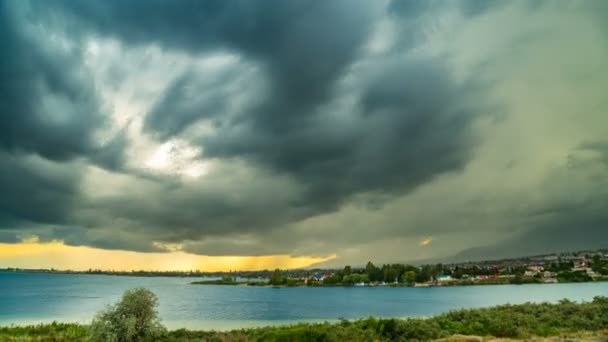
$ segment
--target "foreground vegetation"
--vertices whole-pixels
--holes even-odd
[[[456,335],[468,335],[520,339],[534,337],[563,336],[574,337],[590,337],[608,339],[608,297],[596,297],[593,301],[580,303],[563,300],[556,304],[543,303],[539,304],[506,305],[489,308],[454,311],[426,319],[382,319],[370,318],[354,321],[345,320],[335,323],[304,324],[236,330],[227,332],[178,330],[168,331],[161,325],[155,308],[157,302],[156,295],[145,289],[135,289],[126,292],[121,301],[98,314],[90,325],[55,323],[45,325],[0,327],[0,341],[103,341],[114,342],[149,341],[416,341],[444,339]]]

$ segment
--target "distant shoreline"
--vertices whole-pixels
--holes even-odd
[[[192,285],[223,286],[241,286],[285,288],[356,288],[360,287],[365,288],[413,288],[446,287],[475,286],[523,285],[529,284],[534,285],[568,284],[585,283],[608,282],[608,276],[585,281],[570,281],[562,280],[555,282],[546,283],[541,281],[526,281],[521,283],[501,282],[484,281],[480,282],[469,281],[434,283],[426,283],[410,285],[398,283],[357,285],[355,284],[328,284],[318,283],[313,285],[301,284],[294,284],[290,285],[284,284],[271,285],[263,281],[259,278],[252,278],[259,281],[244,281],[226,282],[219,279],[214,279],[195,281],[188,283]],[[0,274],[7,273],[12,274],[16,273],[21,274],[37,274],[60,275],[86,275],[84,276],[94,275],[128,277],[161,278],[218,278],[217,276],[199,275],[165,275],[161,274],[147,275],[142,275],[134,273],[97,273],[54,271],[49,272],[33,270],[14,270],[0,269]]]
[[[212,280],[208,281],[199,281],[188,283],[191,285],[222,286],[245,286],[256,287],[279,288],[416,288],[457,287],[482,286],[527,285],[545,285],[568,284],[582,284],[604,282],[608,282],[608,278],[603,278],[590,281],[565,281],[548,283],[540,282],[514,283],[460,283],[438,284],[423,284],[419,286],[413,285],[415,286],[400,284],[374,285],[369,285],[367,284],[362,286],[338,284],[326,285],[321,284],[313,285],[308,285],[304,284],[298,285],[275,285],[259,283],[237,282],[226,283],[221,281],[216,281]]]
[[[391,287],[422,287],[455,286],[558,283],[577,283],[603,281],[608,281],[608,250],[601,250],[543,255],[501,260],[442,264],[428,264],[416,266],[409,264],[375,264],[370,261],[364,266],[345,266],[341,269],[333,268],[326,269],[320,268],[303,269],[215,272],[193,271],[146,271],[142,270],[124,271],[90,269],[83,271],[47,269],[32,269],[10,268],[0,269],[1,272],[78,275],[102,275],[136,277],[167,277],[190,278],[198,285],[236,285],[294,287],[364,287],[368,286]]]

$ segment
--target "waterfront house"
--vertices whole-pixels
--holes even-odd
[[[313,279],[319,282],[323,281],[324,277],[323,275],[316,274],[312,276]]]
[[[588,275],[593,278],[597,278],[601,277],[601,275],[597,273],[590,268],[587,268],[586,271],[587,275]]]
[[[548,271],[544,271],[542,274],[542,277],[545,278],[552,278],[556,276],[557,275],[553,272]]]
[[[453,278],[449,275],[438,275],[436,278],[437,282],[448,282],[453,280]]]
[[[415,282],[414,287],[430,287],[430,284],[428,283],[416,283]]]

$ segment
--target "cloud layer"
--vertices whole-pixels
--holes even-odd
[[[246,1],[179,1],[84,2],[67,0],[50,3],[8,0],[0,3],[0,41],[3,59],[0,65],[0,188],[0,241],[13,242],[35,235],[42,240],[60,240],[70,245],[149,252],[176,249],[204,255],[338,255],[332,262],[398,261],[448,257],[483,258],[599,246],[608,230],[608,139],[608,105],[602,90],[608,87],[606,29],[595,2],[542,1],[532,5],[502,1],[456,2],[291,1],[270,6]]]

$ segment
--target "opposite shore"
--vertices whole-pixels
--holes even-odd
[[[385,264],[378,266],[369,261],[364,267],[347,266],[338,270],[305,270],[295,271],[275,269],[272,273],[267,274],[267,279],[240,279],[229,272],[218,279],[191,282],[200,285],[239,285],[288,287],[365,286],[420,287],[444,286],[483,285],[568,283],[608,281],[608,255],[601,251],[590,251],[577,253],[523,258],[517,259],[458,264],[430,264],[419,266],[407,264]]]
[[[608,250],[585,251],[540,255],[509,259],[443,264],[433,264],[415,265],[398,263],[377,265],[369,261],[365,266],[345,266],[341,269],[325,269],[321,268],[303,269],[215,272],[191,271],[140,271],[90,270],[82,271],[46,269],[28,269],[10,268],[0,269],[1,272],[61,274],[162,277],[215,278],[194,281],[193,284],[206,285],[241,285],[287,287],[296,286],[319,287],[341,286],[416,287],[479,285],[529,284],[592,282],[608,280]]]

